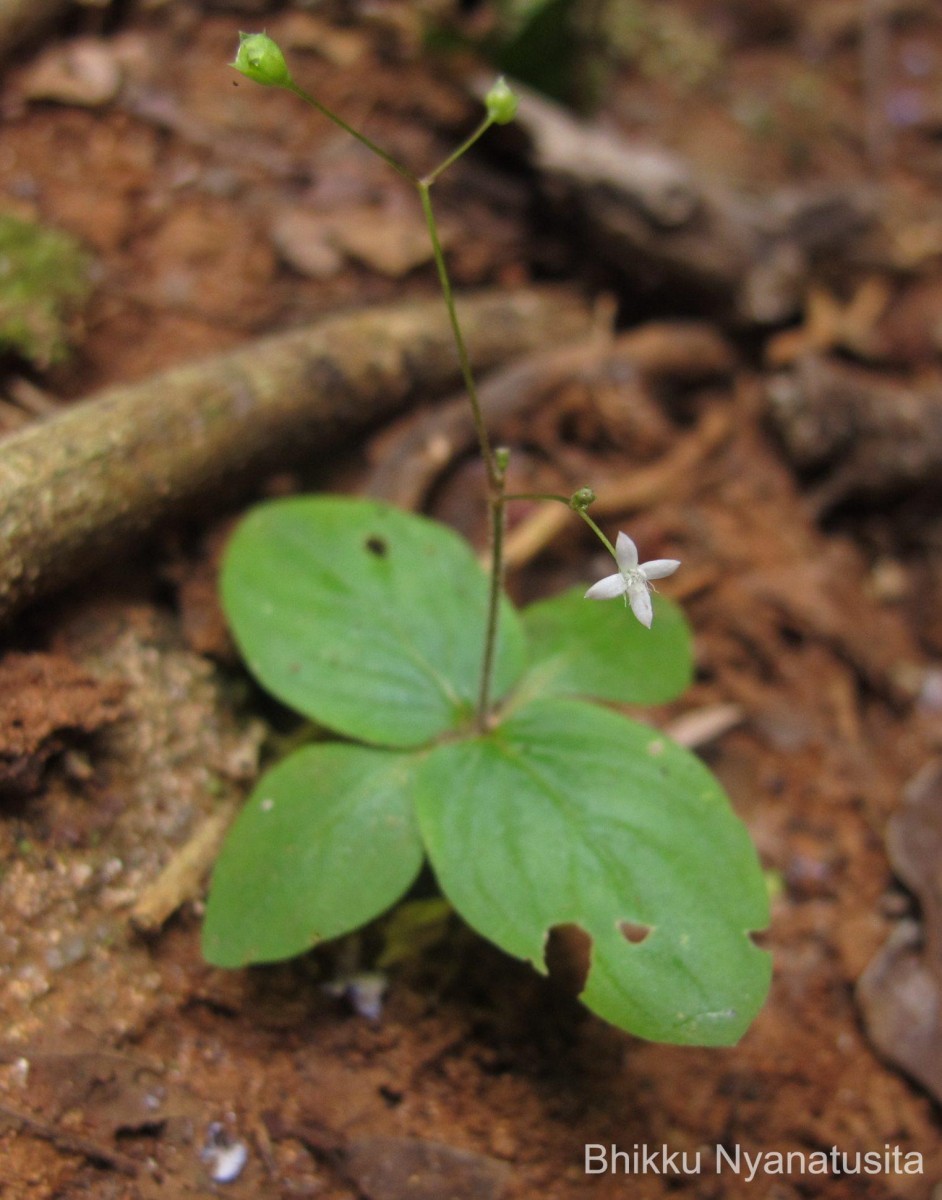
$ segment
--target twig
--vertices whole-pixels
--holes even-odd
[[[7,1121],[38,1137],[50,1142],[60,1150],[80,1155],[93,1162],[99,1162],[130,1176],[140,1175],[141,1164],[129,1156],[109,1148],[89,1138],[47,1123],[29,1114],[18,1111],[0,1103],[0,1121]]]
[[[648,507],[676,490],[680,481],[690,476],[693,468],[716,449],[729,435],[733,417],[726,408],[713,407],[707,411],[697,426],[680,443],[675,450],[653,465],[633,472],[624,481],[599,487],[592,512],[595,517],[615,516],[629,509]],[[547,503],[523,521],[508,535],[505,547],[505,560],[508,566],[520,567],[552,541],[571,522],[572,514],[564,505]]]
[[[419,397],[426,397],[457,382],[458,368],[447,313],[439,300],[356,311],[308,328],[271,337],[209,361],[178,368],[135,385],[114,389],[0,442],[0,622],[31,599],[85,573],[113,555],[126,552],[161,521],[198,503],[201,509],[223,490],[248,489],[263,471],[308,457]],[[510,293],[490,292],[460,301],[469,350],[476,369],[486,369],[544,343],[571,340],[588,328],[588,311],[573,295],[548,289]]]
[[[568,111],[514,83],[520,98],[518,123],[529,137],[528,155],[548,199],[564,217],[568,227],[580,229],[609,266],[629,278],[636,289],[640,281],[692,290],[738,322],[772,324],[794,315],[800,308],[816,258],[826,255],[829,267],[851,255],[862,234],[879,228],[879,191],[856,181],[849,185],[783,189],[759,198],[711,183],[675,153],[575,119]]]
[[[156,933],[168,918],[188,900],[196,898],[202,887],[204,879],[216,857],[226,832],[240,806],[235,800],[220,803],[199,825],[195,832],[176,852],[155,880],[141,892],[130,914],[131,923],[142,933]]]
[[[744,710],[739,704],[725,703],[706,706],[684,714],[667,723],[663,730],[676,742],[689,749],[698,749],[711,744],[726,733],[743,723],[745,716]]]

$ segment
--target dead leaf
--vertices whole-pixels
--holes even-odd
[[[432,260],[432,252],[428,232],[423,222],[417,215],[379,211],[375,206],[368,206],[331,220],[331,241],[346,254],[381,274],[394,279],[402,278],[415,268]],[[450,240],[447,230],[439,230],[439,236],[445,248]]]
[[[890,820],[887,832],[887,848],[895,873],[920,900],[923,927],[911,920],[902,921],[862,975],[857,992],[869,1036],[882,1055],[927,1089],[938,1101],[942,1101],[942,869],[942,760],[933,761],[906,788],[903,806]]]
[[[278,252],[287,264],[304,276],[322,281],[329,279],[339,274],[343,266],[343,256],[329,241],[330,225],[322,215],[297,209],[286,209],[277,216],[271,228],[271,238]]]
[[[111,48],[106,42],[91,38],[79,38],[63,45],[56,45],[40,56],[22,80],[23,94],[27,100],[53,101],[62,104],[93,108],[107,105],[118,95],[122,81],[122,69]]]

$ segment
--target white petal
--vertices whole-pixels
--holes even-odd
[[[623,571],[628,571],[637,568],[639,559],[637,547],[632,539],[623,532],[619,532],[616,542],[615,555],[619,568]]]
[[[664,578],[674,573],[681,564],[679,560],[665,559],[653,560],[641,565],[639,569],[642,575],[648,580]]]
[[[599,600],[611,599],[624,594],[627,587],[624,577],[620,574],[615,574],[604,578],[589,588],[585,594],[584,598]]]
[[[628,597],[631,608],[635,616],[645,627],[650,628],[653,620],[653,608],[647,586],[640,584],[635,584],[628,589]]]

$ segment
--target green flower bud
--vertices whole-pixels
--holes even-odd
[[[572,509],[576,511],[585,511],[596,499],[596,495],[592,489],[588,487],[583,487],[573,494],[569,500],[569,504]]]
[[[284,87],[291,86],[293,81],[281,50],[275,42],[266,33],[256,33],[252,34],[239,32],[240,42],[236,58],[230,65],[254,81],[267,86]]]
[[[517,113],[519,101],[507,83],[505,77],[500,76],[485,97],[485,103],[488,114],[495,124],[504,125],[513,121]]]

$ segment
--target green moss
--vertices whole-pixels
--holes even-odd
[[[91,288],[89,255],[75,239],[67,234],[9,214],[0,213],[0,352],[13,351],[41,369],[65,357],[69,346],[68,321],[86,299]]]

